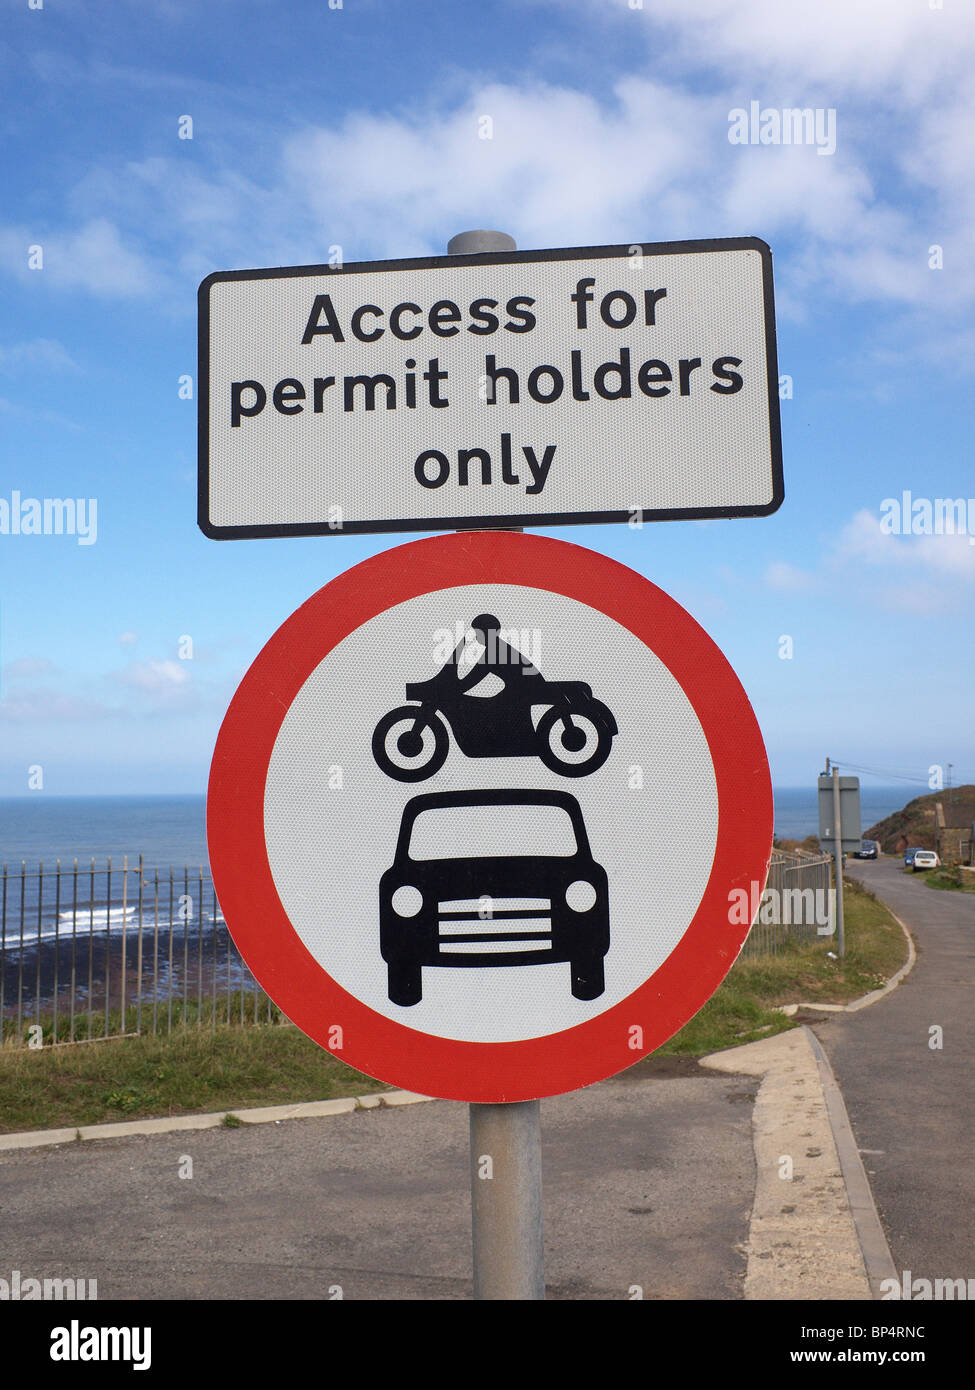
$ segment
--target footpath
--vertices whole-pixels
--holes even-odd
[[[814,1027],[841,1087],[903,1290],[915,1280],[971,1280],[969,1297],[975,1296],[975,1014],[975,894],[929,889],[922,874],[903,874],[899,858],[874,861],[849,861],[848,872],[879,896],[909,929],[917,945],[917,966],[880,1007],[833,1015]]]

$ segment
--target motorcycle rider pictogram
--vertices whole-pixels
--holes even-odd
[[[580,681],[551,681],[501,635],[501,622],[492,614],[481,614],[470,623],[481,651],[466,671],[461,668],[467,645],[462,639],[436,675],[429,680],[405,685],[406,700],[418,702],[394,708],[377,723],[372,740],[373,755],[382,772],[398,781],[415,782],[430,778],[444,765],[450,748],[450,732],[462,752],[471,758],[537,756],[548,769],[567,777],[583,777],[597,770],[607,759],[619,727],[610,709],[594,697],[590,686]],[[548,706],[535,723],[533,708]]]

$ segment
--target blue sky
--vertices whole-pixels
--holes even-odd
[[[792,378],[793,397],[782,401],[786,502],[773,518],[559,529],[551,533],[608,554],[646,575],[684,605],[725,651],[754,703],[778,785],[809,783],[828,754],[842,762],[920,777],[950,761],[953,781],[975,781],[971,656],[975,550],[967,535],[887,534],[880,525],[884,498],[970,498],[975,533],[972,408],[975,187],[975,13],[947,0],[943,9],[915,0],[820,1],[815,7],[746,0],[732,8],[704,0],[516,0],[488,5],[408,0],[302,0],[284,8],[270,0],[123,0],[111,5],[71,0],[3,0],[3,204],[0,210],[0,496],[97,498],[97,537],[0,534],[0,796],[29,795],[29,768],[42,767],[45,794],[203,791],[217,729],[241,674],[282,620],[334,574],[410,536],[211,542],[196,527],[196,402],[178,398],[179,377],[196,371],[196,286],[210,271],[319,262],[338,243],[346,260],[441,254],[453,233],[479,225],[505,229],[524,248],[760,235],[774,249],[780,370]],[[731,144],[728,112],[751,104],[835,111],[836,147]],[[480,114],[494,118],[494,140],[476,138]],[[192,116],[193,139],[177,138],[185,115]]]

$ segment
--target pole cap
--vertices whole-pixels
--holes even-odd
[[[479,229],[462,232],[452,237],[447,246],[447,254],[470,254],[488,252],[502,252],[518,250],[515,240],[507,234],[494,230]]]

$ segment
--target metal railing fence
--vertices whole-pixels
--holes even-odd
[[[793,851],[776,850],[772,854],[768,880],[762,893],[756,884],[751,905],[755,910],[753,923],[742,951],[744,957],[778,953],[788,942],[828,940],[835,929],[835,896],[832,884],[832,856]]]
[[[146,869],[141,855],[137,865],[88,862],[14,869],[4,863],[0,877],[0,1041],[12,1047],[92,1041],[126,1035],[169,1033],[185,1028],[278,1021],[282,1016],[243,961],[227,930],[209,873],[202,869]],[[778,953],[787,942],[826,939],[834,918],[830,857],[775,850],[766,886],[754,884],[748,908],[755,916],[741,955],[748,957]]]
[[[137,865],[89,862],[36,868],[3,866],[0,875],[0,1039],[13,1046],[87,1041],[130,1034],[170,1032],[183,1027],[276,1020],[280,1015],[242,959],[226,928],[209,874],[203,869],[146,869],[141,855]]]

